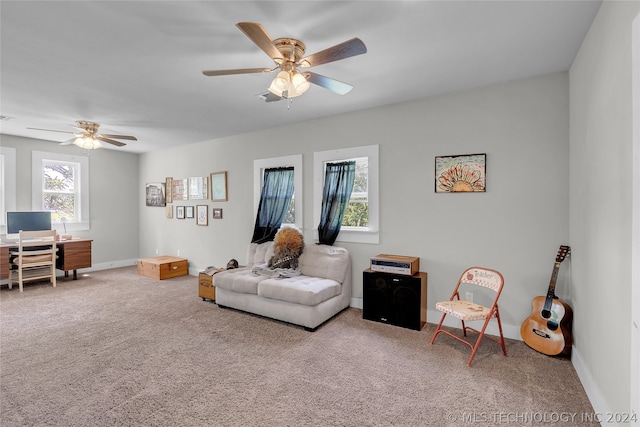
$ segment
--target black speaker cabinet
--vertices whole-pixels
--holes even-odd
[[[380,322],[416,330],[421,330],[426,322],[426,311],[427,273],[419,272],[412,276],[379,272],[368,269],[363,272],[363,318],[369,320]]]

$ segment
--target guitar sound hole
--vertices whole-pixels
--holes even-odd
[[[558,324],[553,322],[547,322],[547,326],[549,330],[554,331],[558,329]]]
[[[543,318],[547,319],[551,317],[551,311],[549,310],[542,310],[541,314]]]

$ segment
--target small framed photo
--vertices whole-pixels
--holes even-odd
[[[164,207],[166,203],[165,194],[165,183],[155,182],[157,183],[146,183],[146,206]]]
[[[176,206],[176,218],[179,219],[185,219],[185,206]]]
[[[173,202],[173,178],[171,177],[166,177],[165,182],[165,187],[166,191],[165,200],[167,204]]]
[[[188,179],[172,179],[172,201],[188,200]]]
[[[219,172],[215,172],[210,174],[212,201],[228,201],[227,186],[227,171],[221,171]]]
[[[195,212],[194,214],[195,209],[194,206],[186,206],[185,209],[185,217],[189,219],[190,218],[194,218],[195,216]]]
[[[166,218],[173,218],[173,205],[171,204],[166,204]]]
[[[194,200],[204,200],[208,199],[208,185],[209,177],[189,177],[189,199]]]
[[[196,224],[205,226],[208,225],[208,205],[197,205],[196,208],[197,213],[196,220]]]
[[[439,156],[435,157],[435,193],[455,193],[486,192],[486,154],[473,154],[446,156]]]
[[[212,210],[213,214],[213,216],[212,214],[213,219],[222,219],[223,217],[223,209],[221,208],[213,208]]]

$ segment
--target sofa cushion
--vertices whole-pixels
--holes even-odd
[[[258,295],[262,297],[280,300],[298,304],[312,306],[320,303],[341,293],[341,284],[334,280],[317,277],[299,276],[289,278],[277,278],[273,279],[269,278],[262,280],[258,285]]]
[[[247,250],[247,258],[246,263],[247,267],[251,268],[255,265],[268,263],[273,255],[274,251],[273,245],[273,241],[269,241],[261,244],[255,243],[250,243]]]
[[[340,283],[344,281],[346,272],[350,264],[350,257],[349,253],[345,248],[320,244],[309,244],[304,247],[303,254],[299,257],[299,268],[302,274],[306,276],[325,278],[333,280]]]
[[[238,269],[234,269],[221,272],[214,275],[214,286],[239,293],[257,294],[257,286],[260,281],[264,280],[264,276],[258,276],[252,273],[251,268],[242,268]]]

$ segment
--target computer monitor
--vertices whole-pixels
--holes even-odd
[[[6,225],[6,240],[17,240],[19,237],[19,230],[29,231],[51,230],[51,212],[45,211],[31,211],[29,212],[7,212]]]

